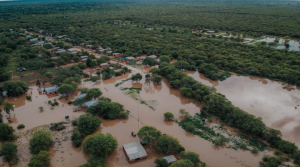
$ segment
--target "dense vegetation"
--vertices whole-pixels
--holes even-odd
[[[50,166],[50,164],[51,158],[50,160],[51,153],[49,153],[46,151],[40,151],[39,153],[35,155],[31,158],[29,163],[28,166],[31,167],[46,167]]]
[[[4,123],[0,123],[0,141],[10,141],[14,139],[15,138],[14,134],[13,134],[15,130],[10,126]]]
[[[293,143],[286,141],[281,138],[282,135],[280,131],[270,128],[265,125],[262,120],[238,108],[231,104],[231,102],[227,100],[225,96],[221,94],[216,92],[215,88],[203,85],[203,84],[198,82],[184,73],[175,69],[177,68],[172,65],[162,67],[159,72],[166,77],[170,81],[170,85],[174,87],[180,87],[180,91],[186,96],[193,97],[199,101],[203,101],[206,106],[202,108],[201,112],[207,112],[213,115],[217,116],[223,121],[229,125],[240,129],[244,131],[252,134],[263,139],[269,143],[271,147],[277,148],[279,150],[287,154],[292,154],[299,155],[298,147]],[[295,162],[299,162],[299,156],[294,156]]]
[[[30,151],[32,154],[36,154],[40,152],[41,151],[48,151],[53,144],[53,141],[51,133],[46,131],[37,131],[30,140],[30,148],[29,146]]]

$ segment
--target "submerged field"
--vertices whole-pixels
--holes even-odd
[[[120,120],[101,120],[104,122],[97,131],[104,133],[110,133],[118,139],[118,148],[116,152],[108,155],[107,167],[120,166],[154,166],[154,159],[163,156],[158,154],[151,148],[146,148],[149,155],[147,159],[128,164],[122,149],[122,145],[139,139],[131,136],[131,132],[137,132],[142,126],[147,125],[153,126],[165,133],[173,136],[178,139],[183,146],[189,151],[194,151],[200,155],[201,161],[205,162],[208,166],[258,166],[259,162],[265,154],[272,155],[273,153],[267,149],[256,156],[249,151],[239,149],[235,150],[224,146],[215,146],[209,141],[184,131],[176,122],[164,121],[163,114],[168,111],[173,113],[178,121],[183,120],[178,109],[184,109],[192,115],[199,113],[202,105],[193,99],[182,96],[179,90],[171,88],[167,80],[163,80],[162,84],[146,83],[144,79],[137,83],[130,80],[123,82],[119,87],[136,88],[140,88],[138,93],[139,97],[143,101],[157,101],[155,111],[140,101],[135,99],[124,92],[128,91],[114,86],[121,82],[135,73],[140,73],[144,75],[148,71],[130,67],[134,72],[131,74],[127,74],[103,81],[97,85],[93,82],[85,82],[80,86],[91,88],[95,87],[100,88],[103,92],[103,96],[110,98],[115,102],[122,104],[126,110],[130,110],[130,115],[128,119]],[[282,89],[288,86],[280,83],[267,80],[263,80],[255,78],[231,76],[233,77],[219,83],[215,83],[218,91],[226,95],[234,104],[238,106],[242,104],[243,109],[257,116],[261,116],[268,126],[277,127],[276,122],[280,122],[281,115],[280,111],[287,111],[278,108],[292,108],[287,112],[297,121],[297,115],[294,106],[299,103],[297,94],[298,89]],[[14,98],[5,99],[15,103],[16,109],[12,113],[14,120],[10,125],[16,129],[16,134],[26,133],[37,127],[55,122],[65,121],[64,116],[69,115],[71,120],[80,116],[85,111],[73,112],[73,106],[67,104],[65,99],[58,100],[60,105],[51,110],[44,101],[57,99],[57,96],[48,97],[38,93],[37,87],[32,87],[32,101],[27,101],[23,96],[13,99]],[[74,148],[68,136],[73,127],[70,127],[60,133],[67,133],[60,137],[66,139],[58,145],[55,144],[52,150],[52,166],[77,166],[86,163],[89,157],[79,148]],[[288,140],[293,141],[298,145],[296,133],[282,125],[280,130],[283,132],[283,137]],[[264,98],[269,106],[264,107],[264,105],[255,103],[256,96],[252,100],[240,94],[245,91],[249,91],[254,93],[260,98]],[[290,97],[296,99],[290,105],[285,102],[279,103],[280,99],[268,97],[274,97],[271,92],[279,92],[282,98]],[[205,84],[210,85],[209,80],[196,72],[191,72],[188,74]],[[272,108],[272,103],[276,103],[278,110],[274,109],[272,113],[267,113],[265,109]],[[22,130],[17,130],[16,126],[22,123],[27,127]],[[231,135],[236,135],[239,130],[230,128]],[[36,106],[44,106],[44,111],[40,112]],[[18,141],[18,145],[26,144],[26,140]],[[77,91],[70,96],[68,100],[75,98]],[[21,159],[20,167],[26,162],[26,158]],[[18,154],[22,157],[31,155],[27,150],[28,154]],[[238,88],[232,84],[238,84],[244,87]],[[259,92],[253,92],[260,87]],[[235,100],[234,96],[241,97]],[[251,83],[252,87],[246,85]],[[216,158],[221,160],[215,161]],[[294,125],[295,129],[298,125]]]

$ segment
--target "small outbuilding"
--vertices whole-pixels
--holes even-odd
[[[76,52],[78,51],[74,48],[71,48],[66,50],[69,52]]]
[[[107,63],[101,63],[100,66],[100,68],[105,68],[109,66],[109,64]]]
[[[89,57],[85,55],[84,56],[80,56],[80,58],[81,60],[86,59]]]
[[[208,33],[215,33],[215,31],[210,31],[212,30],[208,31],[206,32]]]
[[[157,56],[155,55],[149,55],[151,56],[147,56],[151,58],[157,59]]]
[[[111,54],[115,57],[119,57],[123,55],[120,53],[115,53]]]
[[[86,102],[81,106],[85,107],[89,107],[98,102],[98,100],[92,100],[87,102]]]
[[[176,157],[174,155],[170,155],[170,156],[163,157],[163,159],[166,159],[168,163],[168,165],[171,165],[172,163],[177,161]]]
[[[59,93],[56,91],[58,91],[57,87],[48,87],[50,88],[45,88],[44,90],[47,95],[51,95]]]
[[[123,149],[125,153],[127,158],[128,158],[129,162],[133,162],[137,160],[147,158],[147,154],[144,148],[139,141],[135,141],[137,142],[134,142],[126,144],[123,145]]]
[[[135,61],[135,58],[133,57],[126,57],[125,60],[130,61]]]
[[[72,100],[73,101],[77,99],[80,99],[85,97],[86,95],[87,94],[82,94],[80,95],[74,98],[76,99]]]

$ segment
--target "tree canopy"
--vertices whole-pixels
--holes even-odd
[[[28,167],[49,167],[50,165],[51,157],[50,159],[51,153],[49,153],[46,151],[40,151],[39,153],[35,155],[31,158],[29,164],[28,162]]]
[[[101,120],[97,117],[92,115],[93,114],[84,114],[86,115],[82,115],[79,117],[78,124],[78,130],[82,133],[80,134],[87,135],[92,133],[97,129],[98,129],[101,124]]]
[[[157,142],[158,138],[162,135],[162,133],[154,127],[152,126],[143,126],[139,131],[137,134],[141,140],[147,143],[153,143]]]
[[[14,134],[13,134],[15,130],[10,126],[4,123],[0,123],[0,141],[10,141],[14,139]]]
[[[32,154],[36,154],[40,152],[41,151],[45,151],[49,150],[49,148],[53,145],[53,141],[52,136],[50,132],[39,130],[41,131],[37,131],[30,140],[30,144],[29,148]]]

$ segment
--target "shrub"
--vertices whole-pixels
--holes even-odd
[[[35,155],[31,158],[29,163],[28,166],[29,167],[46,167],[50,166],[50,159],[51,161],[50,157],[51,153],[49,153],[46,151],[40,151],[39,153]]]
[[[47,151],[52,146],[53,142],[52,137],[50,132],[42,131],[37,131],[30,140],[30,146],[29,148],[32,154],[36,154],[40,152],[41,151]]]
[[[188,132],[192,133],[193,135],[195,133],[197,128],[196,127],[192,122],[184,122],[186,123],[182,123],[184,124],[182,125],[184,129]]]
[[[31,100],[31,96],[26,96],[27,101],[28,100]]]
[[[14,139],[14,135],[13,132],[14,134],[14,129],[10,126],[4,123],[0,123],[0,141],[10,141]]]
[[[121,112],[119,116],[120,119],[127,119],[129,114],[128,112]]]
[[[73,132],[72,137],[71,135],[71,139],[73,143],[75,146],[75,147],[79,147],[81,145],[82,141],[82,139],[80,138],[82,138],[81,134],[78,129],[75,129]]]
[[[71,122],[73,126],[78,126],[78,119],[73,119],[75,120],[71,120],[73,121]]]
[[[81,115],[79,118],[78,124],[78,128],[81,133],[81,134],[86,135],[93,133],[94,131],[98,129],[101,124],[101,120],[97,117],[90,114],[84,114],[86,115]]]
[[[39,108],[40,111],[43,111],[43,107],[41,105]]]
[[[25,128],[25,125],[21,124],[17,126],[17,129],[20,129]]]
[[[50,99],[48,102],[48,104],[51,104],[52,103]]]
[[[60,104],[56,101],[55,100],[54,105],[58,105]]]
[[[194,152],[181,152],[180,155],[181,159],[183,159],[190,160],[194,165],[195,166],[199,166],[197,165],[201,162],[198,154]]]
[[[158,159],[157,158],[154,162],[156,165],[156,167],[168,167],[169,165],[168,166],[168,161],[166,159],[162,158]]]
[[[194,165],[191,161],[184,159],[186,160],[183,159],[178,161],[177,161],[173,163],[170,167],[193,167]]]
[[[218,146],[222,145],[227,142],[229,141],[229,139],[224,137],[225,136],[219,136],[218,138],[214,140],[214,144]]]
[[[250,151],[254,154],[258,154],[259,153],[259,149],[256,147],[252,147],[254,148]]]
[[[274,154],[278,156],[283,154],[282,153],[281,151],[276,149],[274,152]]]
[[[174,117],[173,113],[169,112],[165,112],[167,113],[164,113],[164,118],[167,120],[173,120],[174,118]]]
[[[68,101],[68,104],[72,104],[72,101]]]
[[[6,142],[2,144],[2,147],[0,151],[0,155],[4,157],[3,158],[4,160],[9,162],[10,161],[14,158],[16,157],[17,149],[17,145],[16,145],[12,143]]]
[[[156,147],[155,147],[158,152],[163,153],[170,153],[175,154],[185,150],[184,147],[182,147],[177,139],[171,136],[165,135],[163,135],[158,138]]]

